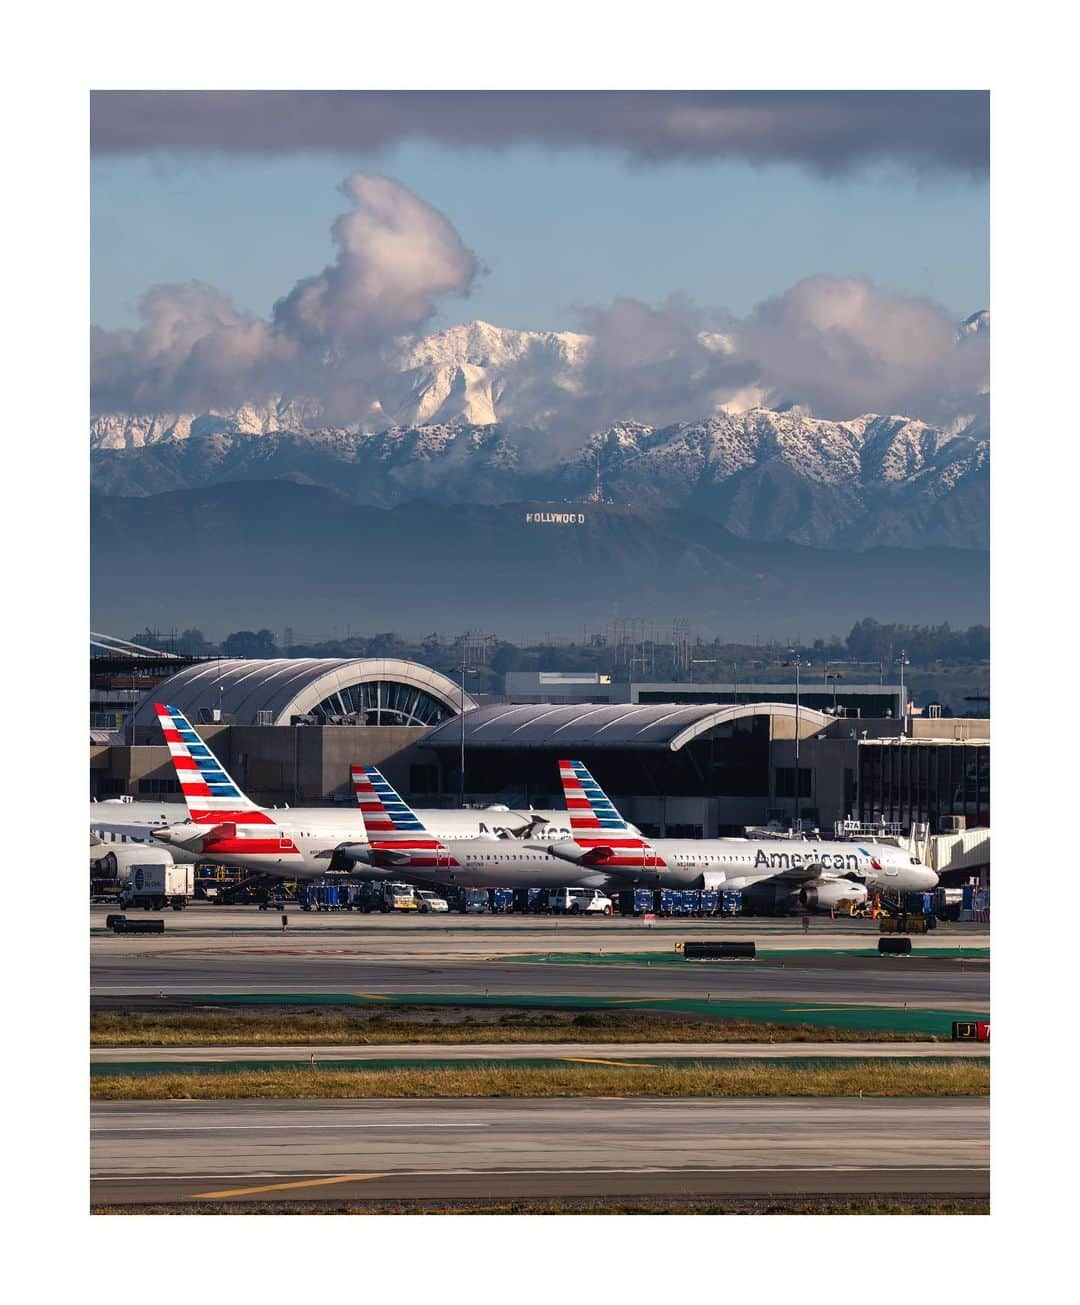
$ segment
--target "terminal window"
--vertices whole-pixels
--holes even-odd
[[[791,798],[795,797],[794,779],[795,771],[794,767],[777,767],[775,773],[776,786],[775,791],[777,798]],[[812,773],[810,769],[799,767],[799,798],[808,798],[812,797]]]
[[[141,779],[138,784],[138,793],[146,795],[176,794],[180,792],[179,784],[176,780],[164,779]]]

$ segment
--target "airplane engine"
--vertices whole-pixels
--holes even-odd
[[[726,874],[722,871],[705,871],[701,876],[698,885],[699,888],[706,891],[714,891],[721,890],[728,886]]]
[[[804,885],[799,891],[799,903],[809,909],[831,910],[843,904],[853,903],[861,906],[867,901],[868,895],[866,886],[846,879],[818,881]]]

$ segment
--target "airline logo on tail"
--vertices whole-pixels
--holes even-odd
[[[559,768],[572,829],[575,834],[596,834],[605,831],[629,833],[628,825],[582,763],[578,761],[560,760]]]
[[[240,789],[179,709],[173,706],[156,703],[154,707],[192,820],[199,823],[273,824],[271,817],[257,807]]]
[[[559,769],[573,837],[576,843],[586,848],[602,849],[608,854],[595,863],[616,866],[640,866],[647,864],[661,869],[665,864],[645,840],[632,830],[582,762],[572,760],[559,760]]]
[[[457,866],[457,861],[449,855],[441,842],[427,831],[418,817],[374,766],[353,765],[350,769],[355,792],[370,845],[376,849],[407,850],[410,854],[409,863],[413,865]]]

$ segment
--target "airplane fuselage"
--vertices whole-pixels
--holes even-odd
[[[239,825],[224,835],[191,821],[185,804],[108,801],[90,803],[90,832],[104,844],[123,842],[154,842],[168,847],[176,861],[236,865],[254,873],[309,878],[328,873],[335,849],[345,845],[362,845],[368,842],[361,815],[357,808],[301,807],[260,809],[271,818],[271,824]],[[432,809],[421,813],[439,839],[453,844],[485,834],[500,841],[514,840],[529,828],[534,817],[542,816],[553,836],[567,837],[564,812],[523,813],[489,807],[482,809]],[[364,874],[363,866],[355,866],[355,873]]]
[[[658,839],[639,849],[622,848],[612,861],[600,859],[588,864],[552,853],[531,840],[523,842],[494,839],[462,839],[450,847],[412,849],[407,863],[396,862],[391,871],[399,877],[417,876],[438,884],[474,887],[548,887],[575,886],[609,888],[640,886],[682,888],[722,887],[741,890],[766,881],[790,881],[793,888],[814,878],[835,879],[847,877],[873,891],[885,888],[900,892],[932,888],[938,882],[935,872],[917,862],[901,849],[883,844],[729,839],[718,840]]]

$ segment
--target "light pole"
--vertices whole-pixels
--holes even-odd
[[[833,713],[835,717],[838,713],[837,690],[837,682],[839,678],[843,678],[842,673],[835,671],[827,671],[825,678],[832,681],[833,693]]]
[[[795,668],[795,692],[794,787],[795,811],[794,828],[796,833],[801,832],[800,777],[800,673],[803,663],[798,649],[791,649],[792,659],[783,665]]]
[[[460,737],[459,782],[459,807],[464,810],[465,800],[465,676],[472,670],[463,663],[455,668],[460,674],[460,701],[459,705]]]
[[[716,664],[717,659],[691,659],[690,670],[690,675],[691,683],[694,683],[694,666],[701,664]]]
[[[901,737],[906,737],[907,707],[904,680],[904,668],[911,664],[906,655],[906,651],[901,649],[898,661],[900,669],[900,698],[901,726]]]

